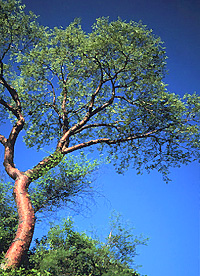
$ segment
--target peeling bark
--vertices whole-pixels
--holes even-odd
[[[2,269],[6,269],[10,267],[18,267],[29,248],[31,243],[34,231],[35,221],[35,217],[34,212],[29,195],[27,189],[30,183],[29,178],[21,172],[15,182],[14,190],[14,194],[19,216],[19,222],[18,227],[15,238],[12,243],[5,256],[5,261],[2,265]]]

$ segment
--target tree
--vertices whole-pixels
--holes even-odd
[[[170,166],[176,167],[190,162],[199,159],[199,122],[200,98],[197,94],[186,95],[182,98],[168,91],[163,79],[166,71],[166,54],[161,40],[157,37],[141,23],[125,22],[119,19],[110,23],[108,18],[99,18],[93,26],[92,32],[87,34],[82,30],[78,18],[67,27],[51,29],[41,26],[36,21],[36,17],[31,13],[27,16],[19,1],[9,0],[0,1],[1,13],[1,52],[0,63],[1,67],[0,78],[1,89],[0,94],[0,104],[2,121],[9,118],[13,127],[7,139],[2,133],[0,141],[4,148],[4,166],[7,173],[15,182],[14,191],[19,218],[19,223],[16,236],[7,253],[4,268],[19,265],[22,258],[29,248],[34,230],[35,220],[34,210],[28,192],[28,186],[43,177],[59,164],[66,163],[64,182],[68,176],[68,169],[66,156],[77,156],[77,152],[94,148],[104,153],[120,173],[131,164],[139,173],[144,169],[148,170],[155,169],[162,173],[166,182]],[[23,129],[24,131],[24,141],[28,147],[36,147],[39,151],[42,147],[50,145],[55,147],[54,151],[33,167],[24,172],[14,165],[14,152],[16,140]],[[64,184],[61,196],[68,197],[68,185]],[[86,171],[80,168],[76,173],[84,178]],[[52,183],[53,174],[48,181]],[[54,202],[58,199],[55,192]]]

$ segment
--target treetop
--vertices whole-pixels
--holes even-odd
[[[181,163],[186,163],[199,157],[199,98],[197,94],[181,96],[169,92],[164,81],[166,70],[166,53],[161,39],[157,37],[141,23],[123,21],[119,18],[115,21],[110,21],[107,17],[98,18],[93,26],[91,32],[87,33],[82,30],[80,20],[76,19],[69,26],[50,29],[36,23],[36,17],[32,14],[26,15],[18,2],[11,0],[2,2],[3,12],[1,16],[3,34],[7,38],[1,41],[1,108],[10,114],[12,120],[17,117],[16,108],[23,114],[25,135],[24,139],[28,147],[36,146],[39,150],[43,146],[57,142],[57,149],[64,154],[97,144],[100,150],[105,149],[110,157],[114,160],[120,171],[133,161],[133,165],[139,172],[142,164],[147,170],[155,168],[163,172],[167,171],[168,166],[176,166]],[[12,15],[7,12],[6,6],[15,5]],[[12,86],[16,92],[14,97],[11,92]],[[14,24],[11,28],[10,21],[13,17]],[[19,23],[22,18],[26,24]],[[6,89],[11,93],[7,95]]]

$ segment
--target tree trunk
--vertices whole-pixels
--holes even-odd
[[[34,231],[35,219],[34,211],[31,202],[30,197],[27,191],[28,187],[30,183],[29,179],[25,174],[20,173],[15,181],[14,192],[15,199],[18,211],[19,220],[18,227],[15,238],[12,243],[5,256],[5,262],[0,266],[4,269],[11,267],[17,267],[21,264],[22,259],[26,254],[30,246],[32,239]]]

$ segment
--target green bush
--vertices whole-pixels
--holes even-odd
[[[131,233],[129,233],[129,239],[125,241],[125,243],[120,246],[116,247],[116,238],[115,243],[111,241],[104,243],[89,237],[84,233],[80,233],[74,230],[73,223],[70,219],[67,219],[61,227],[56,225],[52,227],[47,235],[43,237],[40,241],[36,241],[36,245],[30,253],[29,262],[30,260],[29,267],[36,269],[42,273],[46,271],[53,275],[92,276],[109,276],[113,275],[124,276],[135,276],[140,275],[133,270],[127,261],[131,258],[127,256],[126,262],[122,258],[118,258],[115,256],[120,256],[120,252],[130,252],[131,248],[134,249],[132,256],[132,259],[135,255],[135,244],[135,239]],[[120,225],[120,236],[126,238],[126,233]],[[144,244],[144,241],[140,242]],[[119,233],[117,234],[119,238]]]
[[[14,206],[14,200],[11,194],[11,186],[9,182],[3,182],[0,178],[0,260],[3,255],[3,252],[6,252],[8,248],[12,242],[13,239],[16,231],[18,222],[16,209]]]
[[[30,269],[28,270],[24,268],[20,268],[18,269],[10,269],[5,271],[1,269],[0,270],[0,275],[3,276],[50,276],[51,274],[47,272],[43,271],[42,273],[37,270],[33,269]]]

